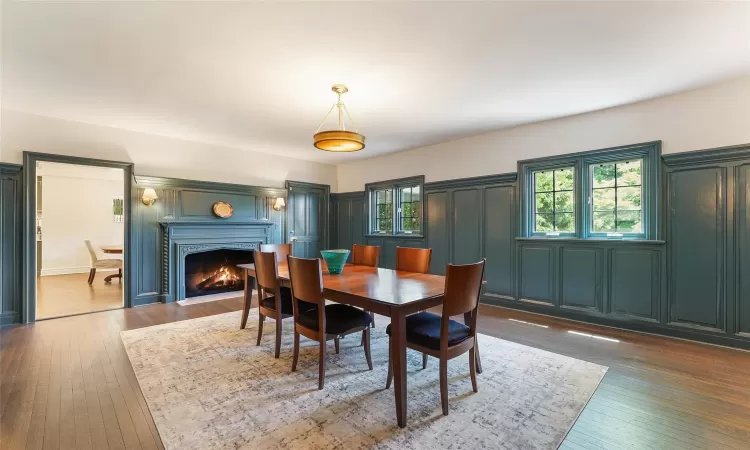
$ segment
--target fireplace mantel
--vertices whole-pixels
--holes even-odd
[[[162,283],[162,301],[166,303],[185,299],[185,288],[184,271],[185,257],[189,254],[219,249],[232,249],[253,250],[258,249],[261,244],[270,243],[273,222],[262,220],[254,221],[230,222],[208,221],[165,221],[159,222],[162,229],[162,269],[161,273]]]

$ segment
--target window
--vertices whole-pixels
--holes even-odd
[[[385,234],[407,236],[411,235],[420,236],[423,228],[423,191],[424,177],[420,176],[383,182],[367,184],[366,189],[368,202],[369,220],[369,234]]]
[[[534,216],[533,229],[534,233],[575,233],[575,218],[574,167],[549,170],[533,171],[534,195]]]
[[[642,171],[643,161],[639,159],[628,161],[592,165],[590,184],[592,188],[591,202],[592,206],[592,218],[591,229],[592,233],[600,233],[617,234],[634,233],[639,234],[643,232],[642,223],[643,216],[642,205]]]
[[[404,187],[399,189],[398,225],[400,232],[407,233],[419,233],[421,228],[420,216],[421,214],[421,208],[420,185]]]
[[[374,221],[372,229],[374,233],[392,233],[393,229],[393,199],[392,190],[388,189],[379,189],[374,191],[374,203],[375,209],[373,215],[373,219]]]
[[[641,144],[542,158],[519,162],[519,189],[521,213],[521,237],[619,239],[659,239],[658,213],[661,148],[660,141]]]

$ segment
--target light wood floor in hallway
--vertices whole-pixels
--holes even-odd
[[[479,332],[507,340],[608,366],[609,371],[562,445],[562,449],[750,449],[750,353],[723,348],[587,325],[483,305],[479,314]],[[159,449],[163,447],[119,336],[120,331],[233,311],[241,309],[241,300],[234,299],[184,306],[160,304],[43,321],[32,325],[0,328],[0,449]],[[604,341],[570,333],[571,330],[614,338],[620,342]],[[283,347],[281,357],[291,361],[291,349]],[[248,332],[248,341],[254,344],[256,335]],[[479,396],[482,392],[482,380],[479,376]]]
[[[104,283],[104,278],[115,272],[98,272],[92,285],[87,284],[88,274],[75,274],[37,277],[37,319],[57,317],[99,311],[103,311],[123,307],[123,284],[115,278],[110,284]]]

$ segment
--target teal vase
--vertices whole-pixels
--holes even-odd
[[[322,250],[321,253],[330,274],[340,274],[343,269],[347,259],[350,253],[350,250],[344,249],[336,249],[332,250]]]

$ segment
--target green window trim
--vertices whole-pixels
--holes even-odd
[[[659,240],[662,233],[660,229],[660,211],[661,141],[588,151],[522,161],[518,162],[519,186],[519,203],[521,207],[520,224],[520,237],[549,238],[562,238],[624,240]],[[620,186],[621,189],[636,187],[641,188],[640,203],[641,231],[614,232],[594,231],[594,179],[593,172],[595,166],[617,164],[641,160],[640,185]],[[563,232],[537,231],[537,193],[546,193],[536,191],[535,174],[542,171],[560,170],[566,168],[574,168],[574,224],[573,231]],[[632,197],[634,193],[630,193],[630,203],[636,203]]]
[[[417,176],[366,184],[365,189],[367,202],[368,220],[367,236],[384,236],[423,237],[424,225],[424,176]]]

